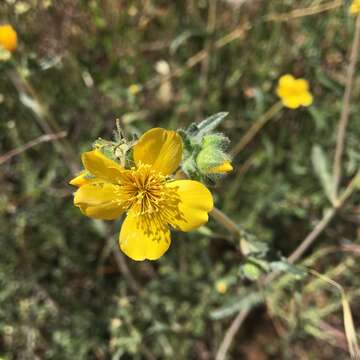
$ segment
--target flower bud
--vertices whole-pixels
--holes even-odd
[[[196,163],[199,170],[201,174],[206,176],[220,174],[224,174],[228,172],[232,171],[232,166],[230,162],[229,156],[225,153],[225,149],[229,142],[228,138],[221,134],[211,134],[206,136],[205,135],[201,144],[201,150],[198,154],[196,158]]]

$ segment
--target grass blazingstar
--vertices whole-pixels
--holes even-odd
[[[311,105],[313,101],[313,97],[309,89],[309,85],[307,80],[303,79],[296,79],[291,75],[287,74],[280,77],[276,91],[277,95],[281,98],[283,105],[291,109],[295,109],[301,106],[307,107]]]
[[[127,213],[120,232],[119,242],[121,250],[128,256],[135,260],[155,260],[159,258],[166,252],[170,245],[170,227],[186,232],[197,228],[208,221],[208,213],[213,207],[213,199],[211,193],[202,183],[191,180],[173,180],[170,176],[178,167],[181,161],[183,149],[182,139],[176,132],[159,128],[155,128],[146,132],[133,147],[133,157],[135,166],[129,169],[123,167],[115,161],[108,158],[99,150],[95,150],[83,153],[82,160],[86,173],[82,173],[69,182],[73,185],[79,187],[74,196],[74,204],[86,215],[93,218],[109,220],[117,218],[123,213]]]
[[[17,46],[17,34],[16,32],[11,25],[5,24],[7,25],[0,25],[0,47],[2,47],[6,50],[10,52],[12,52],[16,50]]]

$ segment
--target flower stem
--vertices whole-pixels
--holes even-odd
[[[350,112],[350,103],[356,68],[360,44],[360,14],[357,16],[355,33],[351,48],[350,63],[347,72],[346,84],[343,99],[343,104],[337,132],[337,138],[333,168],[333,197],[335,201],[338,196],[339,184],[340,186],[342,171],[342,160],[345,146],[346,136],[346,132],[349,120]]]
[[[236,237],[241,237],[242,233],[241,229],[237,226],[237,224],[233,221],[224,213],[220,210],[218,208],[214,207],[210,214],[216,222],[217,222],[225,228],[233,235]]]

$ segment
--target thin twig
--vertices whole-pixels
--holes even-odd
[[[119,268],[127,283],[129,287],[135,294],[139,294],[141,291],[141,287],[133,276],[128,267],[124,256],[118,249],[117,247],[115,248],[114,246],[113,252],[116,261]]]
[[[293,263],[296,262],[313,243],[324,230],[328,225],[335,215],[337,210],[337,208],[332,208],[328,211],[327,211],[321,220],[303,241],[288,258],[289,263]]]
[[[301,8],[293,10],[287,13],[281,14],[270,14],[265,17],[264,21],[271,21],[278,22],[287,21],[298,18],[315,15],[324,12],[340,7],[343,3],[343,0],[337,0],[329,2],[322,4],[316,5],[305,8]]]
[[[264,127],[266,123],[274,117],[283,107],[282,103],[279,101],[273,105],[270,109],[260,116],[252,125],[245,134],[230,152],[231,156],[234,157],[240,153],[253,139],[260,130]]]
[[[4,163],[14,157],[29,149],[42,143],[56,140],[62,138],[63,138],[68,134],[64,131],[54,134],[46,134],[39,137],[23,145],[8,152],[3,155],[0,155],[0,165]]]
[[[61,131],[60,127],[57,122],[48,109],[43,103],[35,90],[29,81],[23,75],[20,70],[16,68],[15,70],[10,72],[9,77],[19,94],[20,100],[22,97],[22,102],[29,108],[31,109],[39,126],[44,132],[45,134],[50,135]],[[54,145],[55,147],[63,157],[72,174],[74,175],[80,171],[74,150],[71,145],[66,139],[62,138],[63,139],[54,139]]]
[[[205,98],[208,91],[208,85],[210,62],[211,54],[213,50],[213,41],[216,28],[217,10],[217,0],[214,0],[209,3],[207,25],[206,29],[208,38],[205,44],[205,48],[204,49],[208,55],[203,60],[201,66],[201,74],[200,78],[201,90],[199,101],[198,117],[202,117],[203,108],[202,104],[204,103],[203,100]]]
[[[182,76],[185,72],[187,70],[195,66],[203,61],[209,56],[209,53],[204,49],[198,52],[188,59],[184,67],[178,68],[169,74],[165,76],[156,76],[145,83],[144,88],[150,90],[161,84],[166,82],[174,78]],[[251,27],[250,21],[236,28],[228,34],[224,36],[217,40],[214,44],[214,49],[219,49],[227,45],[237,39],[241,38]]]
[[[342,158],[343,154],[346,135],[346,131],[348,123],[350,110],[350,105],[351,95],[357,60],[358,60],[358,56],[360,44],[360,13],[356,20],[356,26],[354,38],[352,44],[349,67],[347,73],[345,89],[341,114],[338,127],[336,147],[334,159],[333,170],[333,196],[334,200],[337,198],[339,186],[341,180],[342,166]]]
[[[228,350],[232,342],[235,335],[249,314],[250,313],[250,309],[247,309],[240,311],[232,323],[227,331],[225,336],[222,342],[216,355],[216,360],[224,360],[226,356]]]

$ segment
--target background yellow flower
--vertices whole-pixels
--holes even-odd
[[[350,9],[349,10],[351,14],[355,15],[359,13],[360,11],[360,0],[353,0],[353,1],[350,6]]]
[[[226,293],[228,289],[228,285],[226,281],[224,280],[218,280],[215,285],[215,287],[218,293],[223,294],[225,294]]]
[[[313,99],[311,92],[309,90],[309,86],[307,80],[301,79],[295,79],[292,75],[288,74],[282,76],[279,80],[276,92],[281,99],[284,106],[293,109],[295,109],[301,106],[305,106],[306,107],[312,105]]]
[[[0,46],[1,46],[5,49],[11,52],[15,51],[17,47],[17,34],[16,32],[11,25],[5,24],[7,25],[0,25]]]

